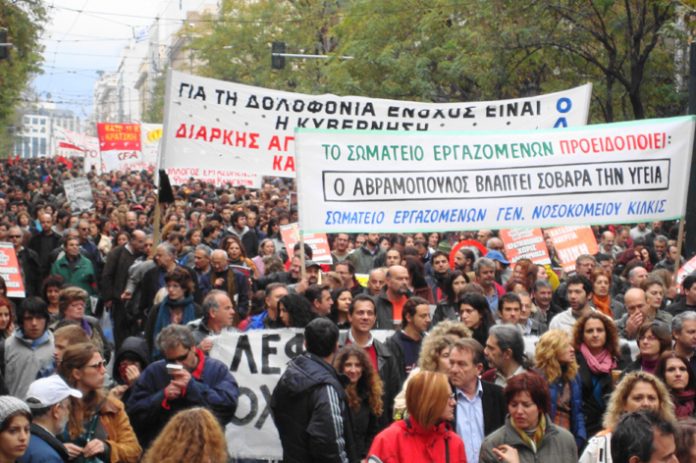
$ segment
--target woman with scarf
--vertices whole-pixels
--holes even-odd
[[[148,315],[145,329],[145,333],[152,361],[160,359],[161,354],[157,348],[155,340],[162,329],[171,324],[179,324],[184,325],[202,316],[201,309],[198,305],[194,303],[193,294],[194,285],[189,272],[178,266],[166,274],[164,278],[167,294],[159,305],[153,306]]]
[[[675,414],[678,419],[685,419],[691,417],[696,417],[696,378],[695,374],[692,370],[687,359],[673,351],[667,351],[661,357],[657,369],[656,374],[665,384],[670,393],[673,402],[675,407]]]
[[[611,452],[611,438],[613,430],[624,414],[642,410],[652,411],[658,415],[661,419],[673,422],[675,421],[673,406],[669,393],[663,383],[656,377],[648,372],[636,371],[625,376],[617,385],[609,399],[607,409],[603,419],[603,429],[590,439],[587,446],[579,459],[579,463],[612,463]]]
[[[94,317],[84,314],[89,296],[86,291],[81,288],[74,286],[69,286],[61,289],[58,297],[59,317],[57,321],[49,327],[54,331],[58,328],[71,324],[76,324],[81,327],[91,342],[94,343],[108,362],[111,354],[112,347],[104,335],[98,320]]]
[[[575,356],[575,351],[566,332],[562,330],[555,329],[547,332],[540,338],[536,346],[535,355],[536,369],[549,383],[550,407],[549,416],[553,423],[570,431],[574,436],[578,449],[583,449],[588,437],[582,407],[582,388],[578,371],[578,366]]]
[[[430,371],[420,371],[411,378],[406,389],[406,404],[409,418],[396,421],[376,436],[369,450],[367,461],[424,463],[435,462],[466,463],[466,454],[462,440],[451,428],[449,424],[454,418],[455,398],[446,374]]]
[[[485,438],[481,448],[479,463],[499,463],[509,454],[516,454],[516,461],[523,463],[543,462],[564,463],[577,463],[577,449],[574,437],[569,431],[553,423],[548,413],[550,409],[550,396],[546,381],[536,373],[525,372],[509,378],[504,392],[507,404],[508,412],[505,425]]]
[[[613,319],[621,316],[625,311],[622,303],[616,300],[612,299],[611,295],[612,281],[612,277],[611,273],[601,268],[594,269],[589,277],[593,287],[592,298],[592,304],[595,309]]]
[[[617,360],[619,356],[619,344],[617,330],[612,320],[599,312],[595,311],[580,318],[575,324],[573,340],[580,379],[582,387],[583,405],[583,411],[588,436],[592,436],[602,428],[602,417],[606,408],[606,401],[613,388],[612,377],[612,370],[617,369]]]

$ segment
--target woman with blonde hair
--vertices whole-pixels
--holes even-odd
[[[463,442],[459,436],[451,430],[449,423],[454,419],[455,398],[446,375],[442,373],[421,370],[410,379],[406,392],[406,400],[409,417],[395,422],[376,436],[368,453],[368,461],[374,458],[385,463],[406,461],[414,463],[427,462],[466,462],[466,456]]]
[[[608,404],[603,420],[604,429],[591,438],[578,463],[612,463],[610,445],[612,432],[623,414],[641,410],[648,410],[654,412],[662,419],[673,422],[675,421],[674,406],[667,388],[655,375],[642,371],[635,371],[628,374],[620,381],[611,395]]]
[[[226,442],[223,430],[218,421],[207,409],[196,407],[179,412],[168,422],[159,435],[153,442],[143,459],[143,463],[170,463],[191,462],[214,463],[226,463],[228,459]]]
[[[136,463],[140,458],[142,451],[131,425],[122,402],[111,395],[107,395],[103,387],[106,365],[98,348],[91,343],[74,344],[65,349],[59,368],[59,373],[69,385],[81,391],[84,396],[80,399],[71,398],[71,408],[67,428],[62,437],[71,460],[81,456],[88,458],[96,457],[104,461],[108,458],[111,463]]]
[[[347,401],[352,413],[352,427],[356,453],[360,458],[364,459],[371,444],[380,427],[379,420],[383,413],[383,407],[382,396],[383,388],[381,379],[375,370],[365,350],[354,344],[350,344],[342,348],[336,356],[334,363],[337,372],[346,376],[349,380],[349,384],[345,386]]]
[[[583,448],[587,440],[587,434],[584,415],[582,409],[582,387],[578,373],[578,366],[575,356],[575,351],[566,332],[558,329],[554,329],[547,332],[540,338],[536,346],[535,355],[536,368],[538,373],[547,380],[549,387],[550,399],[550,409],[549,416],[554,423],[572,432],[575,438],[578,448]]]
[[[394,404],[394,419],[401,419],[405,417],[406,411],[406,389],[411,377],[420,371],[432,371],[447,374],[449,369],[449,356],[451,348],[456,339],[471,337],[470,332],[466,326],[462,323],[448,320],[445,320],[432,329],[427,336],[423,339],[417,367],[413,369],[405,381],[399,394],[395,397]]]

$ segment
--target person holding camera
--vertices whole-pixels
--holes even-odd
[[[176,412],[196,406],[207,408],[213,413],[223,427],[231,420],[236,409],[238,398],[238,389],[236,381],[225,364],[218,360],[207,357],[195,344],[194,338],[189,328],[184,325],[169,325],[161,331],[157,339],[157,344],[164,358],[154,362],[144,369],[133,386],[127,402],[127,410],[132,422],[136,424],[136,432],[140,439],[143,447],[147,447]]]

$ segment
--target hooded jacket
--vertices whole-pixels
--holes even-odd
[[[319,463],[339,462],[344,463],[357,461],[352,433],[352,422],[344,390],[333,367],[314,354],[304,353],[290,362],[273,392],[271,400],[271,413],[280,436],[283,450],[283,462],[288,463],[312,462]]]

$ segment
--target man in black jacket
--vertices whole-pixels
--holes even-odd
[[[9,239],[13,244],[18,261],[24,284],[25,293],[26,297],[35,296],[39,296],[41,288],[40,271],[40,261],[37,253],[31,249],[27,248],[23,246],[24,238],[24,233],[20,227],[16,226],[9,227],[8,235]]]
[[[478,378],[483,368],[483,347],[476,340],[469,338],[456,340],[450,351],[450,362],[449,379],[455,390],[457,404],[455,408],[454,429],[464,442],[468,461],[479,462],[479,453],[483,438],[505,424],[506,406],[502,387],[482,381]]]
[[[283,461],[287,463],[296,463],[314,461],[348,463],[355,460],[351,421],[345,391],[332,364],[336,350],[339,332],[335,324],[326,318],[317,318],[307,325],[304,332],[306,352],[292,360],[273,391],[270,407],[273,419],[280,435],[283,451]]]

